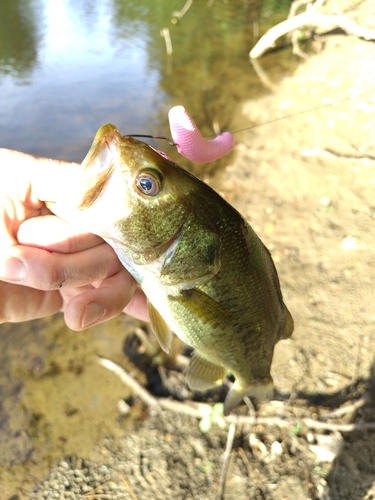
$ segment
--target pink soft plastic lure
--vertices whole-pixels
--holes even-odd
[[[204,139],[192,119],[183,106],[174,106],[169,112],[169,118],[171,133],[173,140],[177,145],[178,152],[190,160],[197,162],[209,162],[217,159],[229,152],[233,147],[235,143],[233,136],[230,132],[224,132],[212,140]]]

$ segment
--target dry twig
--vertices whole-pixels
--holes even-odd
[[[174,25],[177,21],[177,20],[182,18],[190,8],[193,2],[193,0],[187,0],[184,6],[180,11],[176,11],[172,13],[172,22]]]
[[[249,477],[255,478],[255,473],[250,461],[247,456],[243,448],[239,447],[241,448],[238,448],[238,452],[242,459],[245,465],[248,472]]]
[[[92,499],[102,499],[111,498],[111,495],[109,494],[95,494],[87,493],[83,495],[86,498],[91,500]],[[100,489],[101,487],[102,486],[98,487]]]
[[[152,406],[158,406],[158,401],[145,389],[129,374],[119,365],[108,359],[107,358],[97,357],[97,362],[104,367],[115,373],[123,382],[123,383],[131,388],[147,405]]]
[[[126,477],[125,474],[121,473],[121,478],[132,500],[138,500],[136,495],[135,495],[134,491]]]
[[[224,494],[225,486],[231,455],[235,433],[236,427],[234,423],[231,423],[228,430],[227,440],[226,447],[223,458],[223,465],[220,478],[219,491],[219,498],[222,499],[224,498]]]
[[[106,494],[101,494],[96,492],[98,491],[108,484],[108,480],[107,482],[98,486],[92,490],[91,490],[83,495],[86,499],[99,499],[110,498],[110,495]]]
[[[318,0],[313,3],[312,4],[312,0],[294,0],[291,5],[288,17],[290,19],[296,15],[298,10],[302,5],[306,5],[306,11],[310,14],[317,11],[323,4],[326,0]],[[297,55],[302,58],[306,59],[310,56],[301,50],[299,43],[299,32],[296,30],[291,33],[291,38],[293,50],[293,54]]]
[[[319,416],[323,419],[334,418],[339,418],[348,413],[353,412],[366,404],[370,400],[370,396],[369,394],[365,394],[365,395],[353,403],[336,409],[328,413]]]
[[[171,56],[173,52],[172,42],[171,40],[170,33],[168,28],[164,28],[160,31],[160,35],[164,38],[166,47],[166,52],[168,56]]]

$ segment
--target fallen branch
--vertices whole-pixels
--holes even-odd
[[[107,358],[97,357],[97,362],[102,366],[108,369],[116,374],[124,384],[128,386],[149,406],[158,406],[158,400],[155,398],[145,389],[123,368],[119,365],[108,359]]]
[[[255,472],[252,465],[247,456],[243,448],[239,447],[241,448],[238,448],[238,452],[242,459],[246,467],[248,472],[248,476],[251,478],[255,478],[256,476]]]
[[[110,483],[110,480],[105,483],[100,485],[86,493],[82,496],[86,499],[92,500],[93,499],[100,499],[113,498],[113,494],[96,493],[100,490],[103,490],[104,487]],[[121,477],[121,478],[132,500],[138,500],[135,494],[133,489],[130,484],[125,475],[122,472]]]
[[[250,63],[251,63],[254,69],[254,70],[261,82],[264,86],[272,91],[276,91],[277,85],[273,83],[266,73],[262,67],[260,62],[258,60],[254,59],[250,59]]]
[[[176,11],[172,13],[172,22],[174,24],[176,23],[178,19],[180,19],[184,16],[191,6],[193,2],[193,0],[187,0],[185,4],[181,10],[180,11]],[[173,22],[173,19],[174,20],[176,21]]]
[[[160,35],[164,38],[166,47],[166,52],[168,56],[171,56],[173,52],[172,42],[171,40],[170,33],[168,28],[164,28],[160,31]]]
[[[86,499],[100,499],[109,498],[112,496],[108,494],[103,494],[97,493],[98,491],[103,489],[108,483],[109,485],[109,481],[107,481],[107,482],[98,486],[92,490],[91,490],[83,495]]]
[[[348,413],[353,412],[363,406],[370,401],[370,394],[365,394],[365,395],[356,401],[351,404],[343,406],[323,415],[320,415],[320,418],[324,419],[333,418],[339,418]]]
[[[298,424],[302,424],[311,429],[328,430],[326,431],[351,432],[357,430],[366,430],[375,429],[375,422],[368,422],[347,424],[343,424],[324,422],[310,418],[304,418],[288,417],[284,418],[278,417],[265,417],[245,416],[230,415],[223,417],[226,423],[240,425],[253,425],[276,426],[281,428],[292,427]],[[203,405],[192,402],[184,403],[164,398],[155,398],[130,375],[124,368],[108,359],[99,357],[97,359],[99,364],[114,372],[123,382],[131,388],[133,392],[137,395],[149,406],[182,414],[195,418],[200,419],[204,416],[204,410],[200,407]],[[361,402],[359,406],[363,405],[362,399]]]
[[[306,12],[312,13],[317,11],[325,2],[327,0],[317,0],[312,4],[311,5],[310,0],[293,0],[290,9],[288,16],[288,20],[289,19],[296,16],[299,8],[302,6],[306,6]]]
[[[265,51],[274,46],[276,40],[282,36],[287,34],[297,29],[309,26],[327,26],[339,28],[349,34],[368,40],[375,40],[375,30],[358,25],[356,22],[345,16],[341,15],[332,15],[317,13],[303,13],[301,14],[282,22],[275,26],[265,33],[250,52],[249,57],[253,59],[259,58]]]
[[[136,495],[135,494],[133,489],[126,477],[124,473],[122,473],[121,476],[121,478],[132,500],[138,500]]]
[[[223,465],[220,478],[219,491],[219,498],[222,499],[224,498],[224,494],[225,486],[231,455],[235,433],[236,427],[234,423],[231,423],[228,431],[226,447],[223,458]]]

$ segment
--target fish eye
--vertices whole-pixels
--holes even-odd
[[[160,191],[161,187],[161,181],[159,177],[156,173],[150,172],[143,172],[138,175],[136,179],[136,186],[141,193],[150,196],[155,196]]]

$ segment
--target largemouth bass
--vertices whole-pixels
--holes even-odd
[[[250,226],[237,211],[209,186],[148,145],[131,137],[121,135],[114,125],[107,124],[100,128],[86,157],[71,182],[72,190],[67,197],[47,203],[51,211],[63,219],[101,237],[111,245],[122,263],[139,284],[147,296],[151,326],[163,350],[169,352],[173,332],[187,344],[195,349],[187,373],[188,385],[195,390],[204,390],[221,383],[228,371],[234,375],[235,381],[225,398],[224,411],[226,415],[247,395],[269,400],[273,393],[273,384],[270,370],[275,343],[292,335],[293,320],[283,301],[277,273],[271,255]]]

